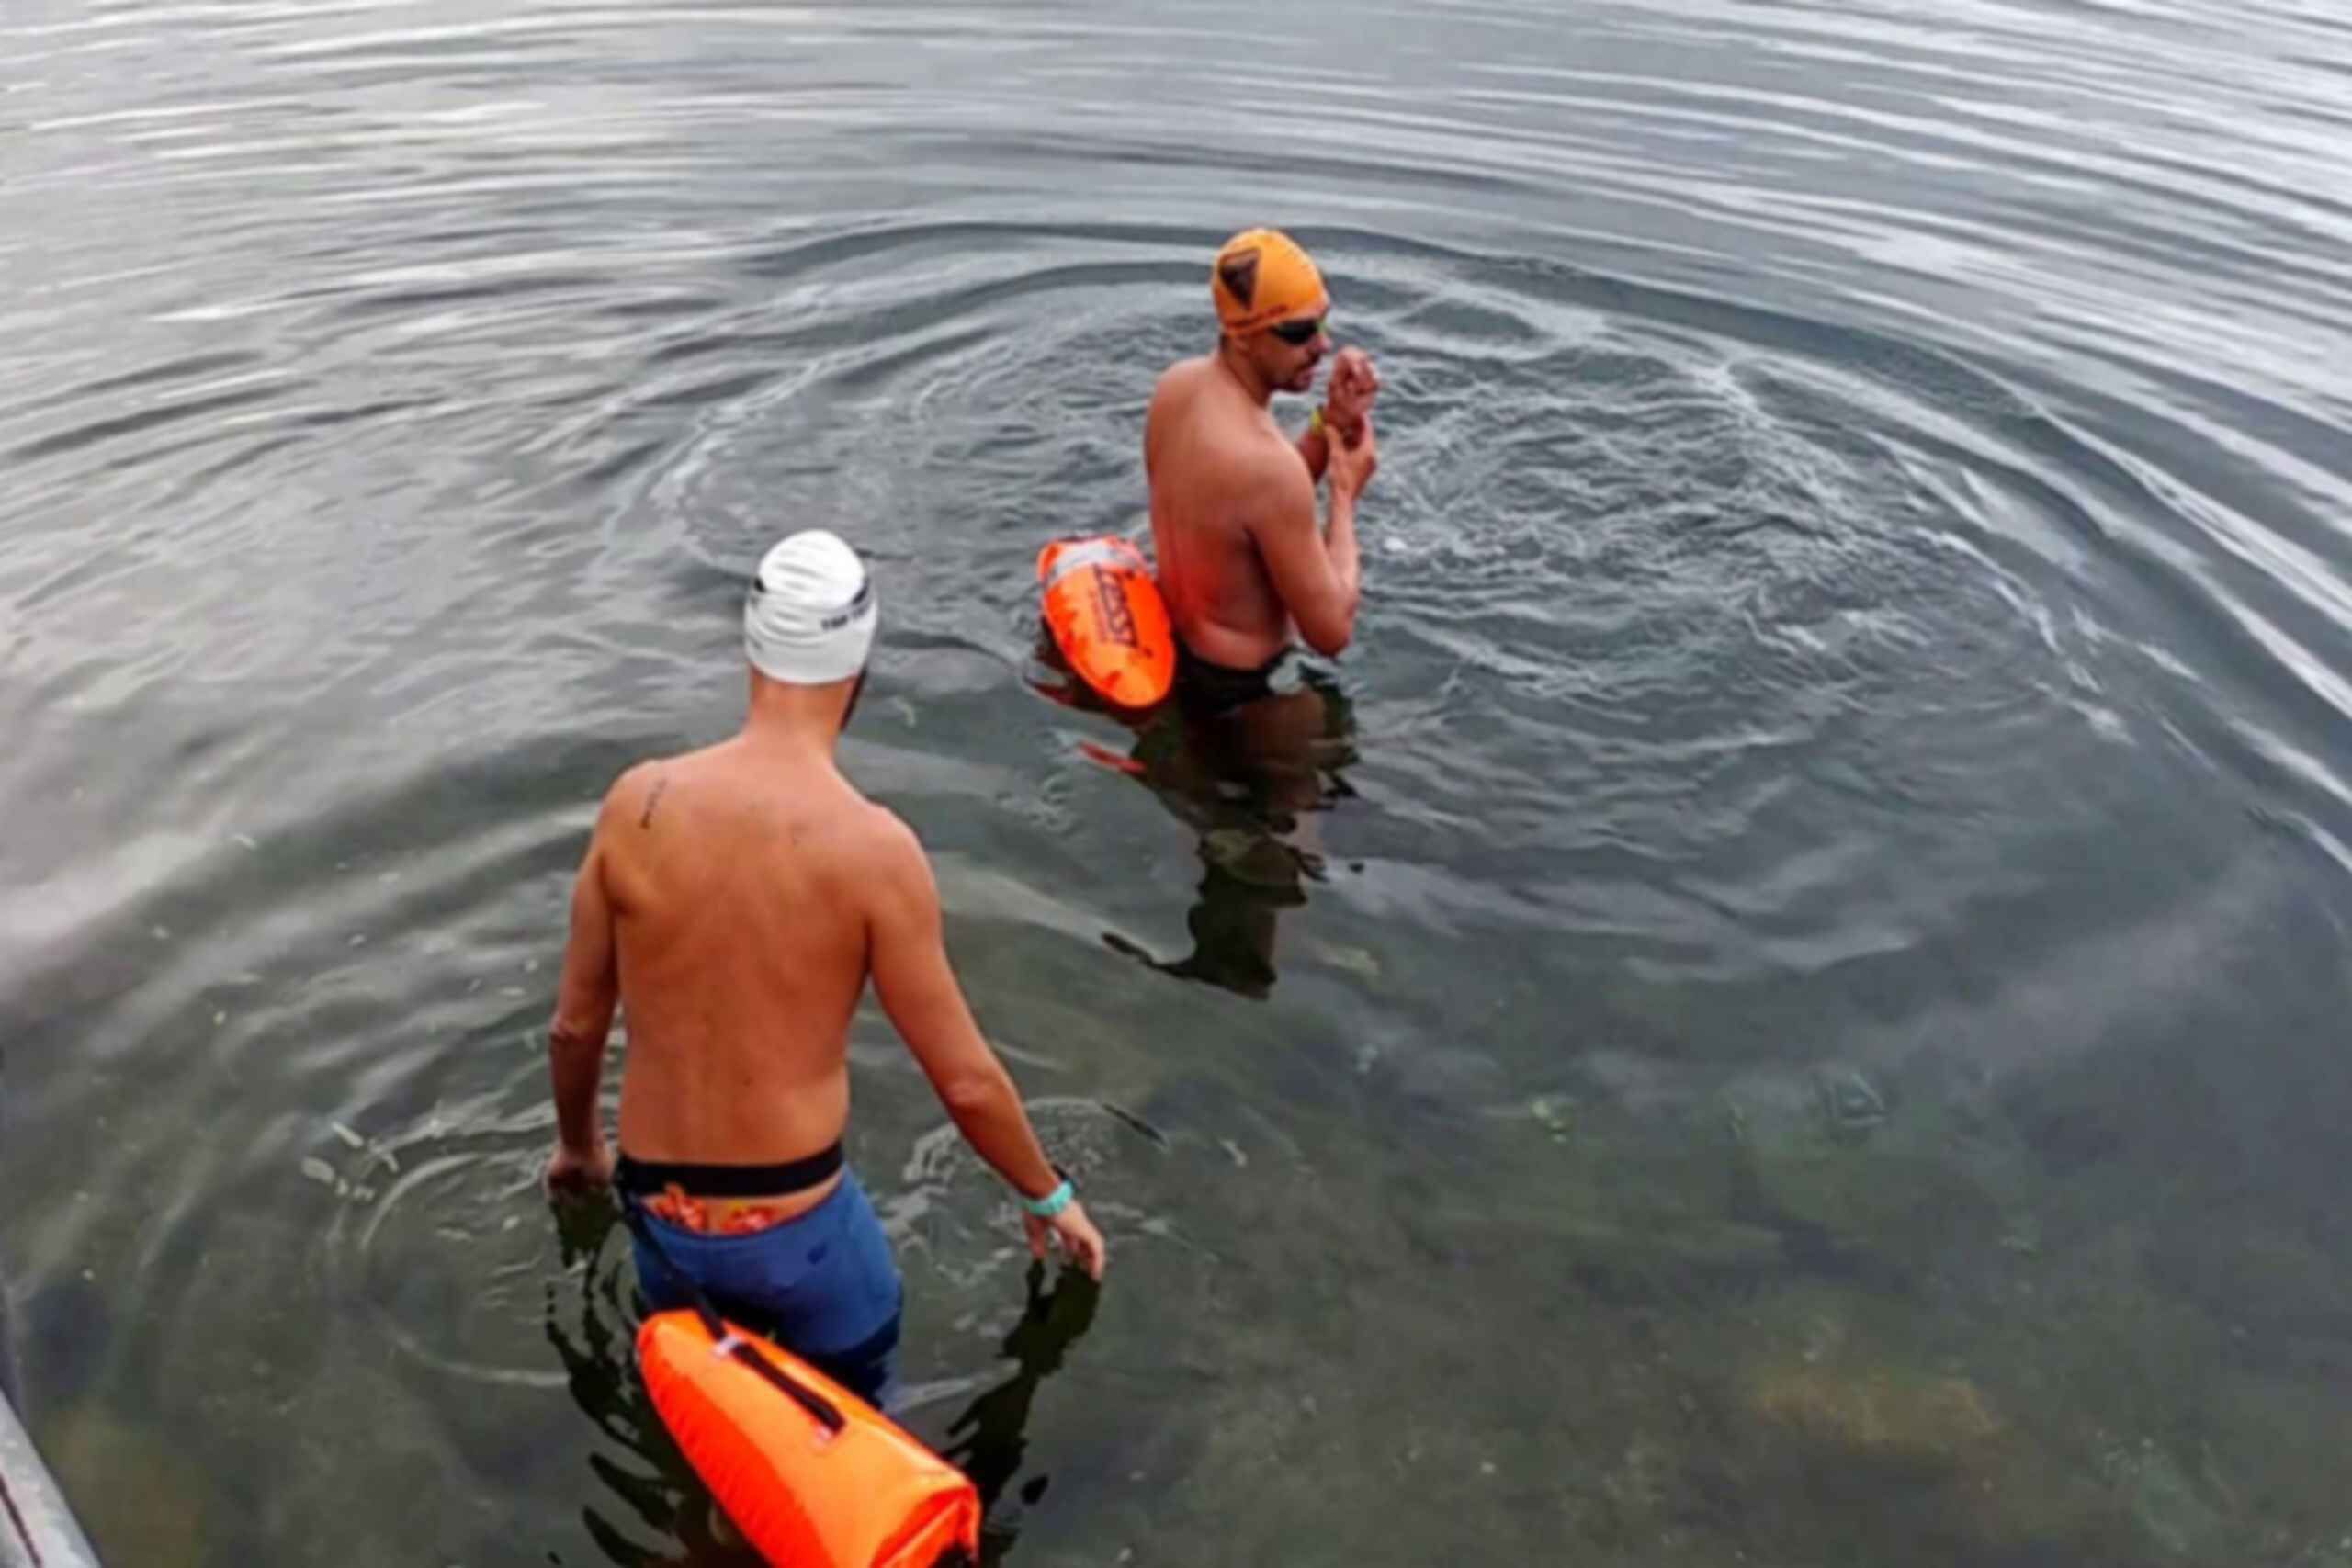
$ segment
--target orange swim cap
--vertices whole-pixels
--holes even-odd
[[[1212,270],[1212,296],[1224,331],[1237,335],[1257,331],[1284,320],[1322,314],[1329,303],[1320,273],[1304,250],[1285,234],[1270,229],[1254,229],[1234,236],[1219,250]]]

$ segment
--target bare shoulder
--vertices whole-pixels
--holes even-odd
[[[674,815],[678,789],[707,771],[709,748],[703,750],[642,760],[625,770],[608,788],[598,822],[599,832],[609,833],[625,826],[650,829],[665,812]]]
[[[928,858],[915,830],[899,815],[885,806],[870,801],[862,801],[859,815],[860,849],[874,861],[877,870],[885,868],[902,869],[910,865],[927,863]]]
[[[857,884],[877,901],[893,905],[936,897],[929,856],[913,829],[889,808],[869,801],[861,803],[851,839],[852,863]]]
[[[1183,395],[1193,389],[1211,361],[1205,356],[1193,356],[1177,362],[1161,373],[1155,385],[1153,402],[1157,403],[1165,399]]]
[[[1146,423],[1148,437],[1175,421],[1185,419],[1196,402],[1200,378],[1206,361],[1200,357],[1178,362],[1161,373],[1155,384],[1148,407]]]
[[[602,804],[597,825],[598,833],[605,835],[645,815],[648,807],[655,803],[667,785],[666,772],[673,759],[647,759],[627,768],[609,787]]]
[[[1235,497],[1254,515],[1288,518],[1302,513],[1311,520],[1315,510],[1315,479],[1295,448],[1278,434],[1261,428],[1243,427],[1233,432],[1223,456]]]

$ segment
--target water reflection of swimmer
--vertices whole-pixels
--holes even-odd
[[[1296,688],[1276,689],[1266,671],[1251,671],[1244,684],[1221,671],[1210,676],[1189,667],[1178,678],[1177,695],[1145,726],[1129,755],[1129,767],[1171,812],[1196,830],[1204,875],[1187,921],[1194,950],[1178,961],[1156,959],[1113,935],[1105,942],[1170,975],[1204,981],[1255,998],[1268,995],[1276,978],[1275,950],[1279,911],[1305,904],[1307,880],[1320,876],[1322,863],[1316,816],[1350,793],[1340,770],[1355,759],[1352,708],[1334,679],[1322,670],[1302,665]]]
[[[627,1242],[616,1210],[609,1204],[560,1205],[557,1217],[566,1267],[586,1263],[576,1324],[567,1325],[558,1308],[564,1291],[549,1288],[544,1330],[565,1371],[573,1399],[597,1429],[638,1461],[633,1465],[602,1452],[590,1456],[589,1466],[621,1505],[619,1510],[583,1507],[582,1523],[606,1558],[622,1568],[754,1568],[761,1559],[735,1538],[662,1424],[634,1361],[634,1337],[643,1306],[628,1289],[628,1272],[601,1263],[605,1246]],[[1018,1363],[1014,1375],[979,1393],[947,1427],[944,1456],[974,1480],[983,1505],[982,1562],[999,1563],[1017,1536],[1017,1520],[998,1510],[1001,1495],[1026,1460],[1026,1427],[1038,1388],[1092,1324],[1100,1289],[1080,1269],[1063,1269],[1047,1292],[1043,1265],[1031,1265],[1023,1315],[1002,1343],[1002,1354]],[[1042,1476],[1022,1489],[1022,1500],[1033,1506],[1045,1492]],[[632,1532],[658,1537],[658,1546],[631,1538]]]
[[[625,1239],[616,1208],[605,1203],[559,1205],[557,1218],[566,1267],[587,1262],[576,1325],[567,1325],[558,1310],[564,1292],[550,1284],[543,1328],[562,1366],[572,1398],[599,1431],[628,1452],[634,1466],[602,1451],[590,1455],[589,1467],[619,1501],[621,1509],[582,1507],[582,1523],[607,1560],[627,1568],[752,1568],[760,1561],[747,1547],[721,1538],[706,1492],[663,1428],[635,1364],[633,1343],[639,1315],[624,1294],[628,1273],[601,1263],[607,1242]],[[658,1547],[632,1538],[632,1529],[658,1537]]]
[[[1022,1318],[1002,1341],[1002,1354],[1018,1363],[1014,1375],[978,1395],[946,1430],[951,1442],[942,1452],[972,1480],[979,1491],[985,1517],[982,1535],[982,1564],[998,1563],[1018,1537],[1018,1520],[998,1507],[1003,1489],[1019,1472],[1026,1454],[1026,1430],[1035,1395],[1044,1380],[1058,1370],[1067,1352],[1090,1328],[1100,1299],[1100,1287],[1080,1270],[1063,1269],[1050,1292],[1044,1292],[1045,1267],[1033,1261],[1026,1277],[1027,1300]],[[1044,1495],[1047,1479],[1041,1474],[1021,1490],[1021,1502],[1033,1506]]]

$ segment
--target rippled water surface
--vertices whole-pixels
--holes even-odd
[[[721,736],[740,716],[739,583],[780,531],[830,525],[876,558],[887,626],[846,762],[933,848],[965,983],[1114,1240],[1106,1291],[1026,1278],[1013,1220],[876,1014],[856,1025],[853,1147],[909,1273],[910,1424],[984,1482],[993,1557],[1015,1563],[2352,1563],[2352,1225],[2343,1212],[2352,682],[2352,24],[2319,0],[1337,5],[738,6],[532,0],[9,0],[0,28],[0,986],[6,1093],[0,1234],[32,1427],[117,1564],[733,1562],[628,1371],[632,1273],[603,1221],[558,1224],[534,1186],[550,1135],[542,1045],[568,880],[598,794],[629,759]],[[1357,646],[1294,672],[1262,734],[1215,735],[1068,705],[1038,646],[1032,562],[1047,537],[1136,524],[1142,404],[1159,367],[1205,344],[1210,249],[1259,220],[1299,233],[1387,380]]]

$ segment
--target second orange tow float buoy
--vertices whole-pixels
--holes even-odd
[[[1050,542],[1040,554],[1037,564],[1045,621],[1064,658],[1090,688],[1118,707],[1137,711],[1156,705],[1170,694],[1176,670],[1176,648],[1169,614],[1148,562],[1134,544],[1116,536],[1103,536]]]

